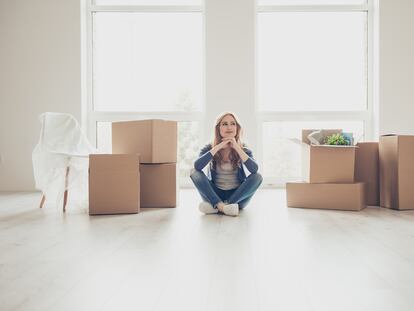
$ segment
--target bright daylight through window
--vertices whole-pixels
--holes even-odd
[[[258,115],[261,122],[262,156],[264,177],[276,184],[280,184],[290,180],[299,180],[301,172],[300,147],[291,142],[290,138],[300,138],[302,128],[341,128],[347,132],[352,132],[356,140],[364,139],[371,126],[369,92],[369,42],[368,37],[370,24],[369,17],[369,7],[366,1],[352,0],[259,0],[258,13],[257,83],[258,103]]]
[[[178,160],[180,177],[185,177],[189,175],[190,168],[199,148],[199,130],[197,117],[192,116],[202,111],[203,57],[202,9],[200,0],[158,0],[154,1],[136,0],[115,1],[111,0],[96,0],[90,11],[91,20],[92,74],[92,101],[89,112],[98,148],[106,152],[111,152],[111,122],[120,120],[154,118],[172,119],[178,121]]]
[[[256,107],[256,115],[250,113],[244,123],[255,126],[257,132],[253,138],[258,147],[255,152],[265,179],[265,184],[280,184],[300,177],[300,149],[288,139],[300,137],[302,128],[341,128],[347,132],[353,132],[355,140],[370,139],[372,134],[372,49],[370,37],[372,33],[372,0],[257,0],[256,40],[250,43],[256,46],[256,103],[252,102],[251,111]],[[200,137],[212,126],[202,121],[212,108],[204,106],[204,84],[209,85],[207,79],[222,79],[205,73],[204,62],[206,44],[204,31],[209,23],[214,23],[216,13],[204,14],[204,0],[95,0],[89,11],[91,68],[90,73],[90,86],[92,93],[88,110],[89,120],[98,148],[104,151],[111,151],[111,121],[153,118],[164,118],[178,121],[178,158],[181,183],[189,182],[188,176],[201,144]],[[210,38],[210,49],[220,53],[220,46],[214,47],[215,41]]]

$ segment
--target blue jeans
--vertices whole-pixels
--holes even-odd
[[[250,200],[262,182],[262,177],[259,173],[251,174],[243,181],[239,187],[231,190],[223,190],[216,187],[213,182],[209,180],[203,171],[193,170],[190,176],[193,182],[201,196],[203,200],[210,203],[213,207],[217,208],[216,206],[219,202],[223,202],[225,201],[229,204],[237,203],[240,209],[244,208]]]

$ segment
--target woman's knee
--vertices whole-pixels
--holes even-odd
[[[200,171],[195,169],[191,169],[190,174],[190,178],[194,181],[201,180],[199,179],[205,177],[205,175],[203,171]]]
[[[253,181],[251,182],[255,182],[253,183],[260,185],[262,183],[263,179],[262,175],[259,173],[255,173],[248,176],[250,177],[247,177]]]

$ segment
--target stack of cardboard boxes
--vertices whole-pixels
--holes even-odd
[[[176,177],[177,165],[177,122],[173,121],[157,120],[144,120],[140,121],[116,122],[112,123],[112,149],[113,153],[136,153],[140,154],[141,194],[141,207],[176,207],[177,189]]]
[[[301,143],[302,149],[302,156],[303,182],[287,183],[286,187],[287,195],[287,206],[292,207],[349,210],[359,211],[367,205],[378,205],[378,184],[377,180],[378,172],[378,143],[360,143],[356,146],[311,145],[307,136],[315,130],[303,130]],[[342,132],[342,130],[324,130],[328,135]]]
[[[89,196],[89,208],[90,214],[138,213],[141,207],[175,207],[177,203],[177,122],[160,120],[144,120],[138,121],[112,122],[112,155],[91,155],[90,159]],[[97,174],[98,169],[106,172],[106,174]]]

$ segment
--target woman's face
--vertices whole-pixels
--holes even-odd
[[[231,115],[227,115],[221,120],[220,125],[220,134],[222,138],[233,138],[236,136],[237,132],[237,125],[235,120]]]

